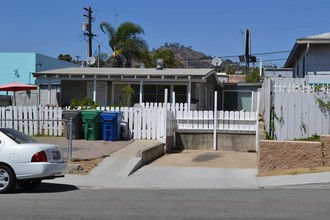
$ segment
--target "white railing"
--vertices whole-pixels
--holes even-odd
[[[255,132],[257,124],[257,112],[221,111],[217,111],[217,118],[215,126],[218,131],[239,132]],[[177,130],[189,130],[210,131],[214,129],[214,111],[177,111],[175,120],[177,121]]]
[[[309,93],[309,94],[313,93],[317,93],[330,94],[330,85],[325,84],[325,85],[320,84],[318,85],[309,85],[290,83],[283,83],[285,84],[279,83],[275,83],[273,89],[274,93]]]

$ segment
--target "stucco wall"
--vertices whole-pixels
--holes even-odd
[[[330,167],[330,135],[321,137],[321,142],[294,141],[274,141],[264,140],[260,141],[260,145],[258,155],[258,170],[259,174],[263,174],[272,171],[286,170],[302,168],[309,168],[311,169],[321,167]]]

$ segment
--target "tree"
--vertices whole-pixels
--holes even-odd
[[[125,22],[119,25],[118,28],[113,27],[110,23],[102,22],[100,25],[101,30],[108,35],[109,42],[109,46],[110,46],[113,52],[108,61],[112,67],[132,67],[132,59],[136,59],[138,60],[144,57],[145,54],[148,50],[148,46],[145,40],[138,36],[145,33],[142,27],[138,25],[131,22]]]
[[[175,55],[174,52],[168,49],[158,49],[157,51],[156,49],[152,55],[153,61],[155,61],[158,59],[163,59],[164,65],[164,67],[169,68],[175,68],[182,67],[183,65],[181,62],[175,59]]]
[[[60,54],[58,57],[59,60],[63,60],[69,62],[73,62],[73,60],[71,56],[72,55],[66,54]]]
[[[226,68],[226,74],[231,75],[235,74],[235,72],[232,65],[227,65]]]
[[[250,70],[251,71],[246,74],[246,82],[251,83],[259,83],[261,80],[261,78],[259,74],[259,69],[257,68],[253,68],[252,71]]]

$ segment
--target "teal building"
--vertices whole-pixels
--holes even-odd
[[[79,65],[61,60],[36,53],[16,53],[0,52],[0,75],[1,73],[0,81],[0,85],[5,84],[11,82],[18,82],[30,84],[35,84],[35,81],[33,77],[32,73],[40,71],[44,71],[54,69],[70,67],[78,67]]]

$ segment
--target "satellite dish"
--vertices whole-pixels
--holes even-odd
[[[93,65],[96,61],[97,60],[93,57],[88,57],[86,61],[88,65]]]
[[[216,57],[212,59],[212,64],[217,67],[218,65],[219,67],[222,63],[222,62],[221,58],[217,57]]]

